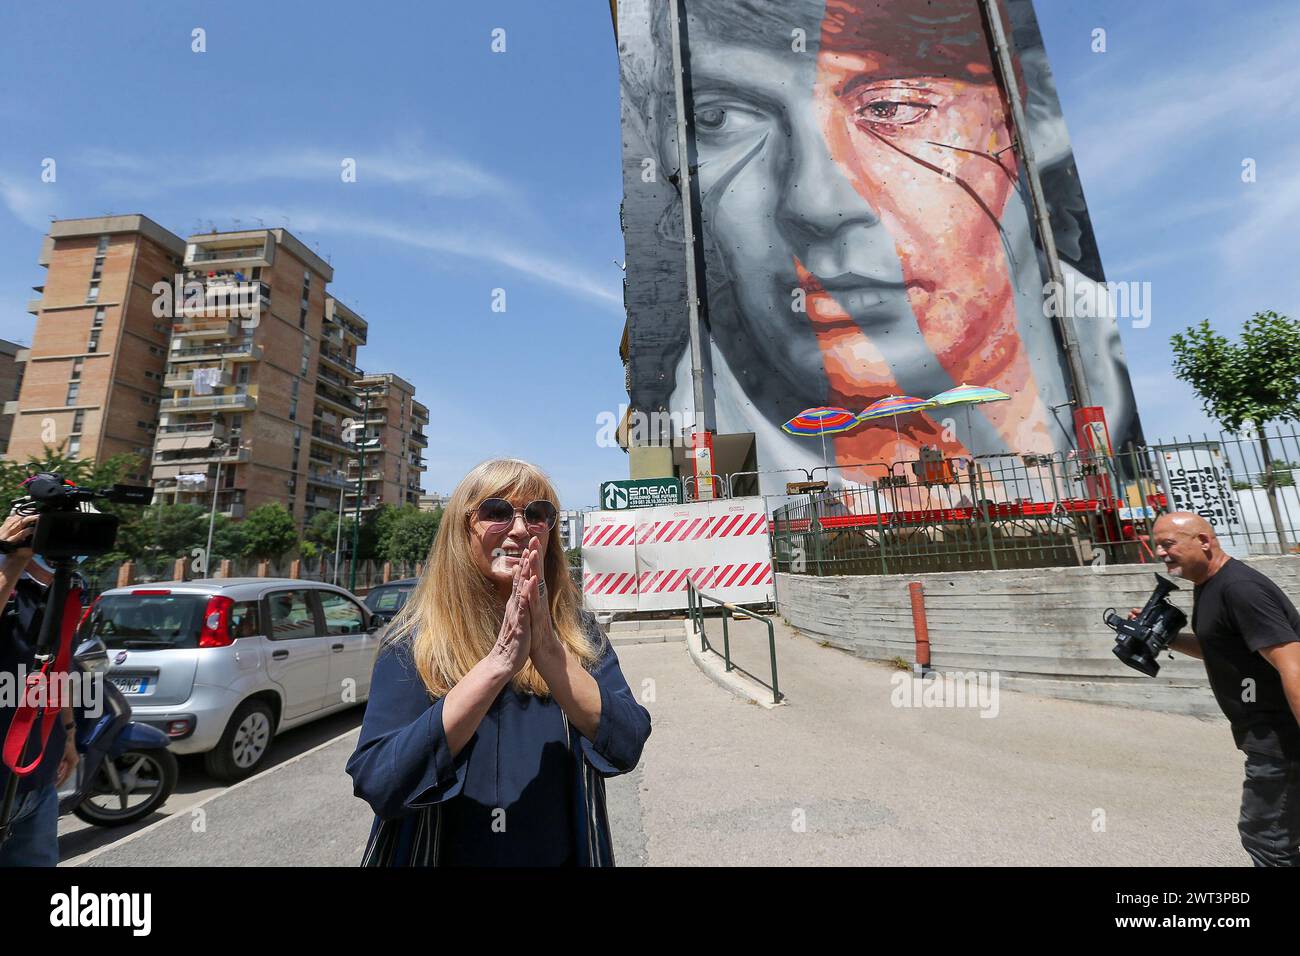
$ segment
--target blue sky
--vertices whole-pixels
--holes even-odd
[[[34,261],[49,219],[141,211],[181,236],[209,227],[285,226],[333,262],[332,292],[369,319],[371,332],[360,365],[410,379],[432,416],[425,488],[448,491],[475,461],[502,453],[532,459],[552,473],[566,507],[595,504],[598,481],[627,475],[623,451],[596,446],[597,416],[626,400],[617,349],[621,329],[620,140],[616,50],[605,0],[504,0],[473,3],[171,3],[4,5],[0,20],[0,337],[29,342],[34,319],[23,310],[43,272]],[[1251,3],[1244,13],[1212,0],[1149,2],[1039,0],[1038,11],[1108,278],[1152,283],[1152,324],[1121,329],[1147,435],[1163,437],[1208,429],[1194,399],[1168,372],[1170,334],[1203,318],[1231,333],[1255,310],[1298,314],[1300,183],[1300,25],[1284,0]],[[357,183],[341,182],[340,161],[357,159]],[[193,28],[206,29],[207,53],[191,52]],[[46,156],[58,161],[55,184],[39,179]],[[1256,160],[1257,182],[1240,180],[1244,158]],[[1091,52],[1095,28],[1106,29],[1106,53]],[[495,288],[506,290],[506,312],[490,309]],[[495,28],[505,30],[505,53],[490,50]]]

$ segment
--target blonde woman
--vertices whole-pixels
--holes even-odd
[[[377,814],[362,865],[484,865],[613,866],[603,778],[633,770],[651,730],[650,716],[630,691],[611,646],[591,614],[582,610],[555,527],[558,512],[554,488],[539,468],[517,459],[497,459],[478,464],[459,484],[449,502],[424,575],[391,626],[377,659],[359,743],[347,766],[355,791]]]

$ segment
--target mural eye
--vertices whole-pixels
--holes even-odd
[[[761,120],[760,115],[750,110],[731,105],[717,104],[697,107],[695,114],[697,131],[707,134],[721,134],[743,132],[751,128]]]
[[[890,100],[877,100],[864,104],[858,111],[858,115],[869,123],[893,127],[909,125],[922,119],[934,107],[930,104]]]

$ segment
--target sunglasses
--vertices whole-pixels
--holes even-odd
[[[475,516],[477,520],[485,525],[488,533],[497,533],[509,527],[517,514],[522,514],[526,526],[529,531],[536,533],[548,531],[554,527],[558,516],[556,508],[550,501],[540,499],[532,501],[521,511],[504,499],[495,497],[484,499],[477,509],[468,513]]]

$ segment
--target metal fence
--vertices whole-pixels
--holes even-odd
[[[1300,553],[1300,441],[1296,434],[1270,431],[1268,435],[1231,435],[1134,447],[1113,455],[996,455],[870,464],[857,471],[859,482],[792,497],[772,511],[773,562],[778,570],[806,574],[882,574],[1155,562],[1149,538],[1155,519],[1164,511],[1185,510],[1200,513],[1210,521],[1227,551],[1239,555]]]

